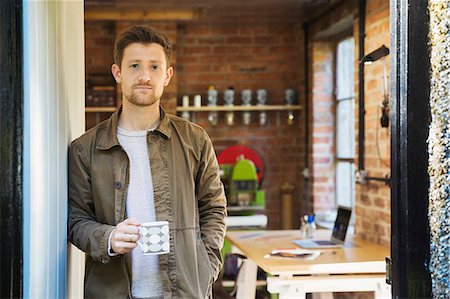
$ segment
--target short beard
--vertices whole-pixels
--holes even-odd
[[[128,99],[129,102],[137,106],[141,107],[145,107],[153,105],[155,103],[160,99],[153,96],[149,96],[151,97],[148,99],[141,100],[139,96],[133,93],[132,93],[130,97]]]

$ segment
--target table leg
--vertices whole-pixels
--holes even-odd
[[[249,259],[247,259],[242,262],[244,263],[239,274],[237,282],[237,288],[236,299],[248,299],[255,298],[256,294],[257,267],[256,263]]]

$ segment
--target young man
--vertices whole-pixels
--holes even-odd
[[[152,28],[144,26],[133,26],[120,35],[116,42],[114,54],[115,63],[111,69],[114,77],[122,91],[122,107],[109,118],[84,134],[73,142],[70,149],[69,170],[69,217],[68,228],[69,240],[87,254],[85,278],[85,297],[114,298],[211,298],[211,284],[218,276],[221,265],[220,251],[222,247],[225,231],[226,203],[222,184],[219,177],[219,168],[210,139],[202,128],[175,116],[166,114],[160,106],[160,99],[173,74],[173,69],[170,65],[172,46],[164,35]],[[138,245],[140,223],[153,221],[169,221],[170,253],[158,255],[144,255]]]

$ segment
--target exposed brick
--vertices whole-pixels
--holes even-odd
[[[279,36],[269,35],[265,36],[255,36],[254,39],[254,43],[261,44],[275,44],[280,42],[280,40]]]
[[[193,41],[197,41],[198,44],[205,44],[209,45],[214,44],[223,44],[224,42],[224,38],[221,36],[210,36],[208,37],[189,38],[184,38],[187,39],[182,41],[182,42],[188,44],[192,43],[191,40]]]
[[[211,49],[210,47],[200,46],[194,46],[196,47],[191,47],[181,48],[180,46],[179,55],[185,54],[186,55],[193,55],[202,56],[206,54],[210,54],[211,53]]]
[[[375,200],[375,204],[377,207],[384,208],[386,204],[385,199],[381,198],[376,198]]]
[[[233,36],[231,37],[227,37],[226,40],[226,44],[239,44],[244,47],[248,44],[251,44],[252,42],[252,37],[248,36]]]
[[[210,28],[210,32],[212,36],[219,35],[223,36],[232,35],[237,35],[239,31],[239,27],[231,25],[221,27],[220,25],[214,26],[213,24]],[[196,27],[193,27],[194,31],[195,30],[194,28]]]

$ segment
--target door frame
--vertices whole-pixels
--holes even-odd
[[[391,247],[392,269],[392,292],[393,298],[431,298],[431,279],[428,267],[430,257],[428,213],[428,190],[429,186],[428,163],[428,147],[427,142],[430,120],[429,96],[430,92],[430,80],[429,76],[430,62],[428,50],[428,31],[429,25],[427,1],[419,0],[392,0],[390,4],[391,32],[391,86],[390,91],[391,131]]]

